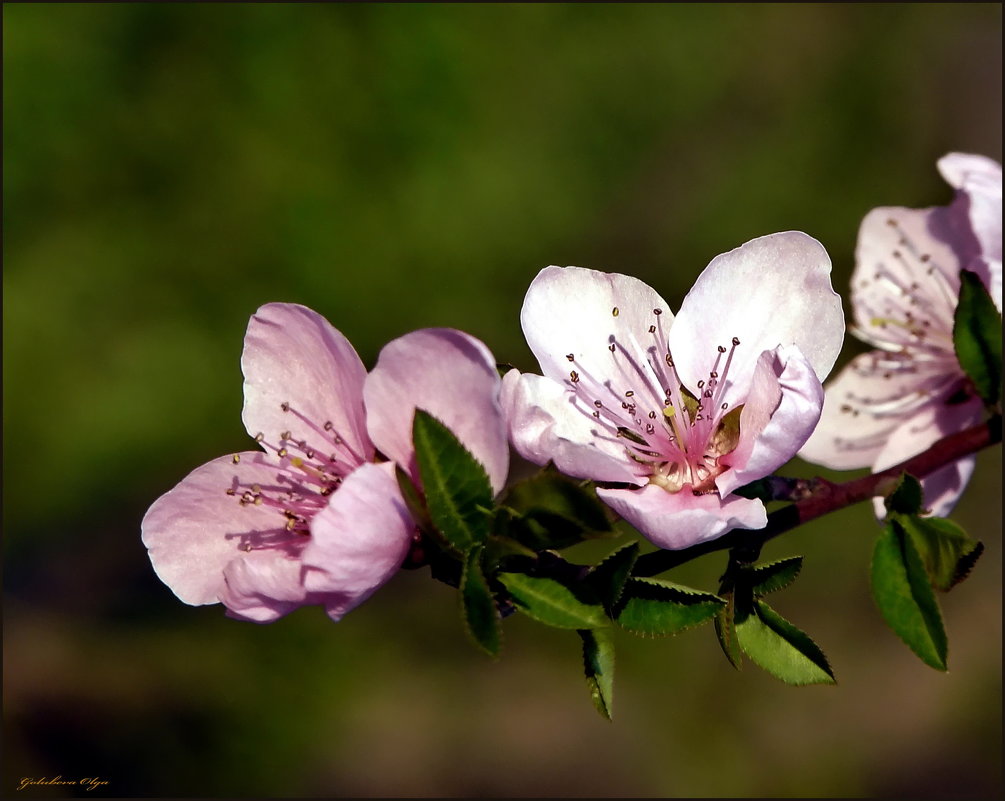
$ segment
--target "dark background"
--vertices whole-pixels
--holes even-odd
[[[993,796],[1001,789],[1001,451],[985,452],[956,518],[988,547],[972,578],[942,600],[950,642],[950,673],[929,670],[883,626],[869,596],[867,567],[877,527],[866,505],[843,511],[773,542],[765,556],[807,555],[802,577],[774,605],[821,644],[837,670],[838,687],[787,688],[749,664],[738,674],[722,658],[709,627],[658,642],[620,636],[614,724],[595,715],[581,677],[578,637],[508,618],[503,658],[492,664],[464,640],[452,591],[421,573],[403,573],[337,626],[311,608],[266,627],[228,620],[219,607],[188,608],[155,578],[138,536],[146,506],[194,467],[220,454],[250,447],[242,427],[239,358],[247,318],[264,301],[304,302],[330,318],[371,366],[382,343],[417,327],[453,325],[484,339],[499,360],[534,369],[517,322],[524,291],[539,268],[555,262],[632,273],[656,287],[674,308],[710,258],[764,233],[801,228],[821,240],[835,261],[835,288],[846,295],[859,221],[875,205],[944,205],[952,195],[936,173],[935,159],[953,149],[1001,158],[1001,4],[741,5],[4,5],[4,294],[5,762],[2,793],[12,796],[21,777],[103,778],[112,795],[266,795]],[[687,567],[674,578],[714,590],[722,556]],[[849,340],[841,364],[861,348]],[[33,787],[22,798],[56,794]]]

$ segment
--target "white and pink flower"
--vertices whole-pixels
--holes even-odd
[[[923,451],[940,438],[980,421],[983,404],[957,361],[953,341],[953,321],[959,294],[961,269],[971,270],[981,278],[998,308],[1002,309],[1002,167],[986,157],[953,153],[940,159],[937,167],[957,193],[950,206],[919,209],[888,207],[874,209],[864,218],[859,233],[852,293],[856,336],[877,349],[854,358],[828,386],[821,421],[799,456],[834,469],[870,468],[881,471]],[[975,457],[969,456],[922,479],[925,503],[934,515],[943,516],[952,509],[973,473]],[[875,499],[876,514],[884,515],[882,499]]]
[[[429,329],[413,332],[387,344],[369,376],[349,341],[317,313],[300,305],[273,303],[262,306],[249,322],[241,364],[245,376],[243,422],[263,450],[223,456],[198,468],[152,505],[142,522],[142,538],[158,576],[187,604],[224,603],[231,617],[267,623],[303,605],[321,605],[335,621],[367,598],[400,568],[416,529],[401,497],[391,462],[374,462],[379,453],[399,463],[419,483],[410,433],[415,408],[423,409],[445,423],[486,468],[495,491],[501,490],[508,467],[508,447],[498,399],[500,382],[492,355],[480,341],[453,329]]]
[[[550,461],[566,474],[608,484],[598,494],[613,509],[660,547],[678,550],[719,536],[733,528],[757,529],[767,524],[764,503],[736,495],[733,490],[771,473],[795,455],[817,423],[823,397],[822,383],[840,351],[845,327],[840,300],[830,285],[830,261],[822,245],[804,233],[787,232],[759,238],[712,260],[683,301],[676,319],[657,292],[636,278],[575,267],[542,269],[528,290],[521,314],[522,328],[544,376],[509,371],[504,378],[502,400],[514,446],[522,456],[540,465]]]

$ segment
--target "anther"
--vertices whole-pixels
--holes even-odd
[[[734,336],[732,339],[732,344],[735,346],[739,346],[740,342],[739,338]]]
[[[264,439],[264,432],[260,432],[256,434],[255,439],[256,442],[261,443]]]
[[[286,457],[287,455],[287,450],[284,446],[284,448],[279,449],[278,454],[281,457]]]
[[[333,423],[330,421],[326,421],[323,427],[325,431],[331,431],[333,428]]]
[[[280,406],[283,412],[288,412],[290,409],[290,403],[285,401],[280,404]]]
[[[662,314],[662,310],[658,308],[653,308],[653,313],[658,316]]]
[[[280,437],[281,440],[289,440],[293,437],[292,436],[291,432],[289,430],[281,432]]]
[[[578,383],[579,379],[579,375],[577,371],[574,370],[570,372],[570,378],[573,383]]]
[[[599,408],[603,408],[603,403],[599,400],[595,400],[594,403],[595,407],[599,409]]]
[[[725,347],[720,345],[717,349],[719,353],[724,353],[726,352],[726,348]]]
[[[615,306],[612,310],[612,315],[615,317],[619,316],[619,308]]]
[[[625,396],[628,397],[633,397],[635,392],[630,390],[625,392]]]
[[[656,326],[654,325],[650,325],[648,330],[651,334],[656,332]]]
[[[240,461],[240,455],[236,454],[232,456],[232,462],[237,465]]]
[[[571,353],[566,355],[566,357],[568,361],[573,362],[574,360],[574,355],[575,354]]]
[[[615,353],[616,348],[615,344],[611,343],[608,347],[611,353]]]

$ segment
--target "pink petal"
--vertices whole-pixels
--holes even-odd
[[[717,357],[717,346],[728,347],[735,336],[740,342],[726,380],[735,388],[746,388],[761,353],[781,345],[796,345],[822,380],[828,374],[841,348],[844,334],[844,321],[840,298],[831,287],[831,261],[822,245],[804,233],[792,231],[758,238],[713,259],[684,299],[668,338],[679,377],[693,390],[698,380],[706,379]],[[734,402],[737,396],[727,389],[724,397]]]
[[[978,254],[964,253],[961,259],[963,265],[980,275],[988,289],[998,309],[1002,311],[1002,169],[997,162],[983,156],[955,153],[951,153],[939,160],[938,166],[945,179],[961,193],[951,206],[959,208],[966,217],[970,231],[977,241]]]
[[[364,391],[369,431],[374,443],[383,454],[399,464],[417,481],[418,473],[412,441],[412,427],[415,408],[423,409],[446,425],[485,468],[494,489],[498,492],[504,485],[508,470],[509,451],[498,397],[500,380],[492,354],[479,340],[454,329],[426,329],[407,334],[387,344],[380,353],[377,364],[366,380]]]
[[[926,450],[934,443],[943,437],[966,428],[980,421],[983,407],[979,398],[973,398],[960,404],[947,404],[943,401],[930,403],[922,407],[893,432],[877,456],[873,468],[874,472],[882,471]],[[934,516],[944,516],[951,511],[965,488],[974,469],[974,457],[967,457],[934,473],[922,480],[925,504]],[[881,517],[885,515],[882,499],[877,498],[874,502],[877,515]]]
[[[637,490],[598,489],[598,496],[615,511],[656,545],[662,548],[676,550],[717,538],[734,528],[753,529],[763,528],[768,521],[762,501],[731,496],[724,501],[715,493],[696,496],[687,491],[672,494],[652,484]]]
[[[640,465],[627,458],[624,442],[610,436],[591,415],[594,409],[584,409],[581,397],[562,384],[549,378],[531,374],[521,374],[514,368],[503,377],[501,398],[502,406],[509,425],[510,438],[516,451],[524,458],[542,466],[551,460],[561,472],[580,478],[642,484]]]
[[[269,623],[304,605],[318,603],[321,599],[309,597],[303,583],[303,570],[299,559],[283,551],[270,549],[250,552],[232,560],[224,571],[226,586],[220,598],[228,610],[228,616],[257,623]]]
[[[392,463],[363,465],[346,478],[337,491],[332,494],[329,504],[312,519],[310,540],[301,558],[306,569],[305,586],[313,593],[325,593],[327,613],[335,620],[360,604],[396,573],[406,556],[416,527],[401,497]]]
[[[937,338],[952,330],[953,315],[958,297],[960,260],[975,249],[973,244],[966,245],[967,231],[960,232],[948,208],[918,209],[880,207],[868,212],[860,227],[856,255],[856,267],[852,279],[852,295],[855,320],[863,339],[875,345],[892,350],[917,343],[909,329],[892,321],[903,321],[908,313]]]
[[[791,459],[812,433],[820,416],[824,395],[823,388],[812,367],[796,348],[780,347],[774,351],[763,353],[758,361],[749,395],[741,413],[740,429],[741,439],[735,451],[724,459],[732,468],[719,476],[716,483],[721,495],[725,496],[737,488],[772,473]]]
[[[970,200],[969,215],[973,231],[981,245],[983,255],[1000,262],[1002,258],[1002,169],[1000,164],[984,156],[956,153],[951,153],[937,161],[939,170],[950,185],[966,194]]]
[[[667,334],[674,319],[668,306],[655,290],[633,277],[581,268],[551,266],[542,270],[530,284],[521,313],[521,323],[527,341],[546,376],[558,381],[569,381],[573,370],[587,382],[611,386],[616,394],[639,389],[646,383],[659,384],[645,361],[650,351],[658,364],[664,360]],[[611,353],[612,344],[619,350]]]
[[[959,379],[958,367],[952,369],[940,362],[915,362],[901,354],[876,351],[855,357],[827,387],[821,418],[811,436],[797,455],[810,462],[839,470],[854,469],[873,465],[894,431],[916,413],[918,409]]]
[[[274,449],[282,448],[284,439],[296,443],[303,441],[310,448],[320,453],[337,455],[340,461],[354,466],[372,457],[373,449],[367,434],[363,401],[363,386],[367,371],[349,341],[319,314],[303,306],[283,303],[270,303],[261,307],[249,322],[241,363],[245,378],[243,420],[250,435],[264,434],[264,443]]]
[[[232,456],[221,457],[196,469],[150,507],[141,524],[142,536],[157,576],[184,602],[195,605],[218,603],[225,590],[224,569],[232,560],[244,556],[241,546],[253,545],[273,537],[284,530],[285,520],[270,507],[239,503],[241,490],[255,484],[265,486],[274,485],[280,472],[270,456],[260,452],[239,453],[239,464],[235,464]],[[236,496],[226,494],[227,489],[236,489]]]

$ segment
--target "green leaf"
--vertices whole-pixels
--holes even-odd
[[[575,544],[590,536],[609,534],[612,529],[605,507],[599,500],[593,487],[546,469],[531,478],[511,486],[503,502],[507,513],[508,534],[535,550],[559,549]]]
[[[713,622],[716,635],[721,648],[727,659],[734,668],[740,669],[741,665],[740,649],[735,627],[735,594],[731,591],[725,594],[725,605],[717,611]]]
[[[423,410],[416,409],[413,425],[413,438],[419,470],[432,523],[454,549],[462,553],[467,552],[472,546],[483,542],[488,535],[489,525],[488,511],[492,508],[492,488],[484,468],[457,439],[447,427]]]
[[[578,630],[583,642],[583,658],[585,675],[594,705],[600,714],[608,720],[612,720],[613,681],[615,658],[613,640],[605,630]]]
[[[537,553],[528,548],[517,541],[508,537],[490,535],[486,541],[483,559],[485,565],[489,572],[494,572],[501,566],[511,564],[533,564],[537,559]]]
[[[475,546],[465,556],[464,565],[460,585],[460,595],[465,628],[474,643],[491,656],[497,657],[501,648],[501,622],[493,596],[480,564],[482,546]]]
[[[753,610],[742,619],[736,621],[736,632],[740,647],[751,660],[768,672],[784,682],[795,685],[820,684],[834,684],[835,679],[825,656],[809,636],[780,616],[762,601],[756,601]]]
[[[612,610],[620,598],[625,584],[639,555],[639,546],[637,542],[633,542],[618,549],[592,568],[587,576],[587,582],[593,587],[601,601],[607,610]]]
[[[897,513],[908,515],[918,514],[922,509],[923,501],[922,485],[918,479],[907,473],[902,473],[893,489],[884,499],[885,506],[889,514]]]
[[[907,535],[900,523],[896,519],[889,522],[875,544],[871,568],[872,594],[886,623],[927,665],[945,671],[948,645],[939,609],[924,565],[911,536]]]
[[[752,587],[753,594],[759,597],[783,589],[794,581],[801,569],[803,557],[797,556],[755,566],[747,571],[747,577]]]
[[[983,283],[976,273],[963,269],[960,274],[960,295],[954,318],[953,339],[957,357],[961,366],[974,385],[981,398],[989,405],[994,406],[1001,400],[1002,370],[1002,318]]]
[[[630,578],[625,585],[622,596],[618,604],[616,620],[620,626],[631,632],[648,636],[666,636],[703,623],[715,616],[725,603],[722,599],[715,595],[695,590],[658,579],[644,578]]]
[[[578,629],[593,629],[608,626],[610,622],[603,609],[585,586],[577,586],[575,590],[553,578],[533,577],[520,573],[500,573],[497,578],[504,585],[519,609],[529,616],[543,623],[557,628]]]
[[[929,517],[897,516],[896,520],[910,536],[932,585],[939,591],[948,591],[966,577],[984,550],[983,544],[970,538],[963,529],[949,519]]]

